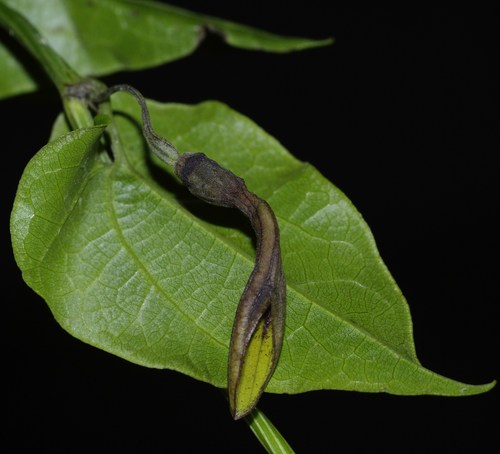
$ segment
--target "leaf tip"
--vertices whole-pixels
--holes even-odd
[[[465,396],[472,395],[476,395],[485,393],[489,391],[495,387],[497,382],[496,380],[492,380],[491,382],[485,384],[479,385],[465,385],[461,390],[461,394]]]

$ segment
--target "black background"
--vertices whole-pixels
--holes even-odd
[[[334,46],[284,55],[238,50],[225,45],[219,37],[210,36],[191,57],[158,68],[104,78],[109,83],[124,82],[134,85],[148,97],[159,100],[194,103],[209,99],[221,100],[254,120],[275,137],[298,158],[311,162],[352,200],[371,227],[384,260],[406,296],[412,312],[417,353],[424,366],[449,377],[475,385],[499,378],[498,221],[498,73],[494,71],[498,17],[493,10],[447,8],[408,10],[352,9],[324,2],[208,2],[195,0],[170,3],[282,34],[315,38],[336,37]],[[58,327],[45,303],[23,283],[7,240],[8,220],[17,182],[27,161],[46,142],[50,126],[61,106],[56,92],[44,78],[43,91],[0,102],[3,145],[2,160],[2,233],[6,265],[3,322],[7,351],[4,362],[7,430],[18,451],[29,448],[34,452],[264,452],[243,422],[232,422],[223,396],[211,386],[170,371],[152,370],[135,365],[77,341]],[[411,397],[327,391],[290,396],[265,394],[260,406],[298,452],[492,452],[498,450],[498,390],[469,398]]]

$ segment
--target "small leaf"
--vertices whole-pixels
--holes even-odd
[[[0,42],[0,99],[21,94],[30,92],[36,90],[37,85],[23,66],[13,54]]]
[[[191,12],[159,2],[145,2],[114,0],[101,1],[61,0],[42,1],[36,0],[2,0],[8,5],[27,17],[46,38],[50,46],[70,64],[81,76],[108,74],[122,70],[142,69],[170,62],[189,55],[199,46],[206,30],[219,34],[231,45],[245,49],[275,52],[290,52],[329,44],[332,40],[314,40],[290,37],[283,37],[227,21]],[[0,42],[0,98],[29,91],[36,86],[24,68],[10,52]]]
[[[206,209],[166,172],[160,185],[136,123],[141,118],[137,105],[125,94],[114,95],[113,106],[125,115],[115,117],[127,157],[111,163],[95,148],[103,128],[95,127],[59,137],[33,158],[22,177],[14,207],[11,226],[15,255],[26,282],[46,300],[59,323],[73,335],[104,350],[145,366],[174,369],[222,388],[227,386],[227,355],[236,306],[253,266],[255,252],[251,233],[243,229],[227,208]],[[416,358],[409,310],[403,297],[378,254],[370,230],[349,200],[310,165],[299,162],[250,120],[219,103],[209,102],[195,106],[149,103],[154,127],[181,151],[201,151],[245,179],[248,189],[269,201],[280,224],[284,273],[287,279],[287,318],[282,354],[267,391],[283,393],[297,393],[317,389],[337,389],[404,394],[470,395],[486,391],[494,384],[474,386],[448,379],[424,368]]]

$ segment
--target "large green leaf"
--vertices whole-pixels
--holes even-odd
[[[227,357],[233,317],[242,291],[253,266],[254,247],[251,233],[237,212],[205,205],[196,199],[156,162],[150,162],[138,127],[139,111],[130,97],[122,94],[113,97],[114,107],[126,115],[116,115],[125,153],[112,162],[99,150],[103,126],[71,132],[53,140],[32,159],[22,177],[12,216],[12,232],[15,255],[27,283],[45,298],[59,323],[73,335],[91,344],[144,366],[174,369],[219,387],[226,387]],[[493,385],[472,386],[447,379],[420,366],[413,345],[411,320],[406,302],[380,258],[369,229],[349,200],[314,168],[293,158],[279,143],[246,118],[219,103],[209,102],[195,106],[149,103],[154,126],[182,151],[202,151],[245,179],[250,190],[267,199],[276,212],[282,233],[282,250],[288,289],[286,332],[282,355],[268,391],[294,393],[317,389],[338,389],[413,394],[467,395],[485,391]]]
[[[0,0],[18,11],[31,21],[46,39],[51,47],[60,55],[81,75],[101,75],[123,70],[140,69],[172,61],[191,54],[198,46],[207,30],[221,35],[229,44],[240,48],[276,52],[288,52],[328,44],[331,40],[314,40],[290,37],[282,37],[223,20],[195,13],[157,2],[134,0],[113,0],[99,1],[77,0]],[[0,98],[33,90],[36,85],[14,55],[0,43]]]

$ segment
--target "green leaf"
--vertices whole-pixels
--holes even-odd
[[[10,96],[18,95],[36,90],[37,86],[35,82],[15,56],[0,42],[0,99]]]
[[[121,0],[94,1],[76,0],[53,0],[46,2],[35,0],[2,0],[7,4],[27,17],[46,38],[50,46],[58,53],[81,75],[101,75],[123,70],[134,70],[159,65],[187,56],[198,47],[206,31],[220,34],[229,45],[245,49],[275,52],[288,52],[330,44],[331,40],[315,40],[279,36],[227,21],[191,12],[161,3],[147,1]],[[0,98],[32,90],[36,85],[14,56],[0,42]]]
[[[101,127],[79,130],[59,137],[41,150],[29,164],[21,180],[14,207],[11,226],[15,256],[27,283],[46,300],[57,320],[68,331],[80,339],[130,361],[150,367],[174,369],[219,387],[226,387],[228,345],[237,303],[253,266],[254,244],[246,224],[236,211],[206,205],[191,196],[158,162],[151,162],[138,128],[139,110],[130,97],[124,94],[113,96],[113,106],[121,113],[115,117],[126,155],[111,163],[100,148]],[[293,158],[278,142],[245,117],[218,103],[209,102],[194,106],[149,103],[155,128],[182,151],[201,151],[244,178],[249,189],[267,200],[276,213],[282,234],[282,250],[288,297],[285,339],[279,363],[267,391],[282,393],[296,393],[318,389],[336,389],[407,394],[469,395],[487,391],[493,384],[474,386],[454,381],[423,368],[415,355],[409,307],[380,258],[369,229],[349,200],[314,168]]]

